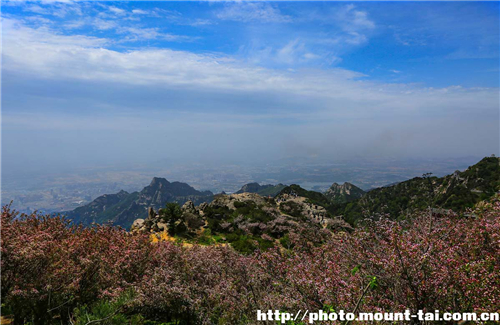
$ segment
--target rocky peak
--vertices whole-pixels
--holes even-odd
[[[331,187],[325,192],[325,196],[329,198],[332,202],[336,203],[340,203],[347,202],[357,199],[361,197],[365,194],[365,191],[354,185],[348,182],[346,182],[341,185],[337,183],[333,183]]]
[[[165,186],[169,184],[170,184],[170,182],[164,178],[157,177],[153,177],[153,178],[149,186],[152,187],[160,187]]]
[[[254,183],[250,183],[243,185],[241,189],[234,194],[247,193],[257,193],[262,187],[261,185],[256,182],[252,182]]]

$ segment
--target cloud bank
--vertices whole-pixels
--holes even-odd
[[[34,157],[47,163],[119,161],[174,156],[197,161],[261,161],[293,156],[312,156],[331,160],[358,157],[391,157],[487,155],[498,152],[498,88],[468,88],[457,85],[440,88],[424,87],[418,84],[383,83],[359,72],[333,67],[326,69],[311,68],[283,69],[265,67],[227,54],[155,48],[116,49],[116,39],[75,34],[67,35],[46,26],[34,27],[19,19],[3,18],[3,119],[5,160],[34,162]],[[260,6],[259,10],[228,7],[221,11],[219,19],[279,21],[286,24],[288,18],[268,5],[247,3],[242,6]],[[340,24],[346,16],[354,24],[345,23],[343,30],[349,37],[341,40],[359,43],[367,41],[361,37],[377,26],[363,12],[347,5],[339,15]],[[301,48],[299,39],[281,49],[282,61],[298,52],[305,59],[315,56]],[[141,37],[156,30],[140,30],[135,35]],[[116,15],[126,15],[117,7],[112,13]],[[136,16],[147,13],[135,10]]]

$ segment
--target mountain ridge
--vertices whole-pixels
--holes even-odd
[[[183,204],[189,200],[198,204],[211,201],[213,197],[212,191],[198,191],[186,183],[178,182],[170,182],[164,178],[154,177],[150,183],[140,191],[129,193],[122,190],[116,194],[106,194],[97,198],[89,204],[77,208],[71,211],[67,211],[62,213],[75,222],[88,225],[94,222],[101,223],[111,223],[125,228],[129,228],[135,219],[147,216],[147,212],[148,208],[161,209],[167,202],[174,202]]]
[[[282,189],[286,187],[287,186],[280,183],[276,185],[269,184],[263,185],[258,184],[260,183],[254,182],[253,183],[249,183],[242,186],[242,188],[234,193],[235,194],[250,193],[255,193],[264,196],[269,196],[274,197],[279,194]]]
[[[430,174],[426,174],[421,177],[417,177],[388,186],[372,189],[360,198],[353,201],[331,205],[328,210],[333,216],[341,216],[352,225],[367,215],[375,218],[388,214],[393,219],[401,218],[416,210],[421,210],[430,207],[441,209],[450,209],[460,213],[473,206],[480,201],[490,198],[500,189],[500,158],[494,157],[486,157],[462,172],[458,171],[442,177],[435,177]]]

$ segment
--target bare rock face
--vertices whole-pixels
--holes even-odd
[[[189,213],[196,214],[197,212],[197,211],[192,201],[190,200],[189,200],[181,207],[181,211],[184,213]]]
[[[208,207],[208,203],[204,202],[202,203],[197,207],[197,211],[200,216],[203,217],[205,215],[204,210]]]
[[[143,230],[145,224],[145,220],[143,219],[136,219],[133,223],[131,227],[131,232],[139,232]]]

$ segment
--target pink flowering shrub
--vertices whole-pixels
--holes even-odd
[[[63,218],[32,215],[18,218],[6,207],[2,214],[2,301],[14,314],[18,323],[28,319],[36,324],[46,324],[55,319],[59,322],[68,323],[76,307],[93,304],[100,299],[114,299],[129,289],[134,291],[134,300],[128,308],[127,314],[139,314],[150,320],[183,324],[242,324],[255,323],[256,310],[276,309],[286,311],[327,309],[363,312],[385,311],[424,310],[493,312],[500,310],[500,203],[496,201],[477,209],[471,217],[439,216],[423,212],[405,221],[382,220],[368,223],[350,233],[317,233],[313,235],[306,230],[287,234],[286,247],[281,246],[247,256],[241,255],[229,246],[200,246],[184,247],[173,242],[152,243],[146,236],[130,234],[121,229],[99,226],[88,228],[72,226]],[[322,235],[322,245],[316,239]]]
[[[2,302],[7,302],[15,317],[15,321],[22,324],[24,318],[38,324],[43,323],[55,315],[60,315],[67,318],[77,304],[88,304],[105,297],[115,297],[140,279],[144,273],[149,257],[151,246],[147,237],[130,234],[121,229],[102,226],[87,228],[72,226],[64,218],[38,215],[23,215],[18,218],[6,206],[2,212],[1,238]]]
[[[170,242],[162,242],[157,244],[154,251],[154,260],[142,281],[137,287],[138,297],[138,303],[142,314],[160,318],[167,321],[179,319],[187,323],[195,323],[212,324],[216,323],[229,324],[238,324],[244,320],[253,319],[255,311],[262,298],[262,286],[269,277],[255,264],[253,259],[239,254],[229,247],[219,246],[195,246],[189,249],[185,249]]]
[[[314,247],[302,244],[292,251],[283,252],[277,249],[264,253],[256,261],[271,274],[275,285],[267,298],[275,308],[316,310],[328,306],[332,309],[353,311],[358,304],[358,311],[372,312],[377,311],[432,310],[492,312],[500,309],[500,203],[496,202],[484,213],[476,218],[463,218],[456,216],[433,216],[423,213],[406,222],[384,220],[367,225],[351,234],[338,233],[325,245]]]

